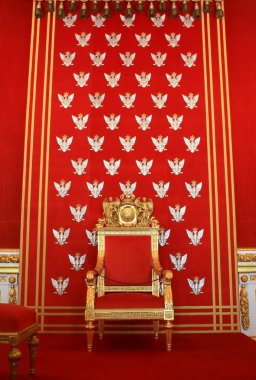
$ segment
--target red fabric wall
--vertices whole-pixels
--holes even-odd
[[[26,104],[28,71],[32,1],[30,0],[23,0],[21,4],[16,5],[10,1],[1,4],[2,18],[0,29],[1,63],[1,87],[0,120],[1,135],[0,144],[0,248],[18,248],[19,246],[21,199],[22,181],[23,149],[24,139]]]
[[[245,3],[241,0],[225,0],[226,15],[227,47],[228,51],[229,73],[232,125],[235,179],[236,208],[237,222],[238,247],[256,247],[256,204],[255,200],[256,192],[256,162],[255,158],[256,154],[255,142],[256,138],[256,123],[254,86],[256,82],[255,60],[256,54],[255,42],[256,30],[255,20],[256,4],[255,0],[249,0]]]
[[[22,179],[22,171],[23,149],[26,103],[27,76],[28,68],[32,0],[23,0],[18,12],[14,12],[14,8],[11,2],[6,2],[4,9],[4,16],[1,23],[0,40],[2,52],[1,69],[2,74],[1,81],[2,98],[0,105],[1,144],[0,149],[0,163],[0,248],[19,247],[20,208]],[[228,56],[233,137],[235,182],[237,222],[238,246],[244,247],[256,246],[256,205],[254,200],[256,189],[255,171],[256,167],[255,156],[255,117],[254,110],[255,98],[250,86],[255,83],[256,75],[254,64],[255,54],[255,27],[254,16],[256,9],[256,4],[254,0],[247,0],[246,6],[242,0],[225,0],[226,23]]]

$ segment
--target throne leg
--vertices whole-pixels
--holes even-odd
[[[159,320],[154,320],[153,322],[154,332],[154,336],[156,340],[159,338]]]
[[[85,326],[87,331],[87,348],[88,352],[92,352],[93,343],[94,327],[95,329],[94,322],[95,321],[88,321]]]
[[[101,341],[103,338],[104,326],[104,322],[103,320],[99,320],[98,322],[99,328],[99,337]]]
[[[39,340],[36,335],[33,335],[29,338],[28,342],[30,361],[29,373],[31,376],[35,374],[35,361],[37,352],[37,348],[39,343]]]
[[[171,351],[172,343],[172,329],[173,325],[172,325],[171,321],[166,321],[165,325],[166,341],[166,347],[167,351]]]
[[[11,346],[11,349],[8,356],[9,360],[10,375],[10,379],[12,380],[16,380],[18,376],[19,364],[20,364],[21,354],[20,350],[16,347],[15,346]]]

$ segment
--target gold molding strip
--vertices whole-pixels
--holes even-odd
[[[39,179],[38,202],[38,207],[37,230],[37,238],[36,261],[36,276],[37,282],[36,280],[35,301],[35,305],[38,305],[39,293],[39,285],[41,281],[39,281],[40,275],[40,266],[41,236],[42,210],[42,189],[43,185],[44,151],[45,121],[46,107],[46,95],[48,82],[48,78],[49,54],[49,49],[50,27],[50,11],[47,15],[46,40],[45,52],[44,73],[43,98],[42,109],[41,134],[40,160],[39,169]]]
[[[219,208],[218,185],[218,174],[217,163],[216,140],[215,117],[214,99],[213,80],[212,52],[211,39],[211,35],[210,18],[209,13],[206,14],[207,22],[208,57],[209,61],[209,71],[210,93],[211,120],[212,134],[212,138],[213,160],[214,184],[215,209],[216,229],[216,239],[217,261],[218,285],[218,300],[219,305],[222,305],[222,281],[221,270],[220,247],[220,237],[219,214]],[[222,317],[220,314],[220,323],[222,323]]]
[[[35,9],[35,1],[33,1],[31,20],[30,45],[29,63],[27,92],[26,107],[25,131],[24,142],[23,168],[22,191],[21,201],[20,232],[20,275],[19,284],[20,288],[19,295],[19,304],[21,301],[23,274],[23,254],[25,254],[24,249],[24,236],[25,214],[25,207],[26,191],[27,169],[27,164],[28,142],[29,123],[30,117],[31,93],[32,70],[33,64],[34,41],[35,19],[34,15]]]
[[[256,253],[248,253],[244,254],[237,254],[237,258],[238,262],[256,262]]]
[[[31,205],[32,183],[33,157],[34,142],[35,120],[35,114],[37,91],[38,64],[39,51],[40,39],[39,40],[40,34],[40,19],[37,20],[36,33],[35,60],[34,66],[33,89],[31,119],[30,139],[29,156],[28,180],[27,199],[27,203],[26,226],[26,241],[25,248],[26,252],[25,263],[25,272],[24,295],[24,306],[27,306],[28,292],[28,273],[29,269],[30,233],[31,211]]]
[[[3,263],[14,263],[19,264],[20,260],[20,255],[18,254],[0,254],[0,266]]]
[[[212,197],[213,195],[212,184],[211,156],[210,134],[209,111],[209,101],[208,82],[207,73],[206,50],[206,42],[205,19],[205,15],[203,15],[202,20],[202,37],[203,55],[204,77],[205,102],[206,129],[207,151],[208,178],[209,188],[209,202],[210,224],[210,230],[211,252],[211,265],[212,287],[212,300],[214,307],[214,311],[213,316],[214,324],[216,324],[215,305],[216,307],[216,295],[215,272],[214,249],[214,240],[213,236],[214,232],[213,223],[213,202]]]
[[[55,35],[56,18],[51,14],[52,23],[51,44],[50,61],[49,84],[48,104],[47,107],[48,111],[47,120],[47,126],[46,147],[45,170],[45,175],[44,198],[44,212],[43,231],[42,268],[42,283],[41,287],[42,293],[41,292],[42,306],[41,331],[41,333],[44,329],[44,316],[45,294],[45,286],[46,264],[46,254],[47,232],[47,217],[48,195],[48,191],[49,169],[50,139],[51,119],[52,92],[53,80],[54,49]]]
[[[226,227],[227,237],[228,259],[228,267],[229,287],[229,291],[230,303],[233,304],[233,285],[232,264],[231,257],[232,253],[231,246],[231,235],[230,212],[229,185],[228,171],[227,150],[226,126],[225,109],[224,99],[223,76],[222,50],[221,47],[220,24],[221,21],[218,18],[216,25],[217,25],[217,32],[218,52],[219,68],[220,90],[221,112],[222,133],[223,143],[224,168],[225,188],[225,195],[226,215],[226,219],[227,223]],[[234,321],[234,316],[232,311],[231,314],[231,320]]]

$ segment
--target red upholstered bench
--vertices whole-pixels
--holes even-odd
[[[17,379],[20,360],[21,358],[21,353],[18,347],[19,344],[23,339],[28,338],[28,342],[30,357],[30,365],[29,374],[32,375],[35,373],[35,358],[38,344],[37,331],[36,315],[35,311],[23,306],[11,304],[0,304],[0,343],[6,343],[10,345],[9,359],[10,373],[10,379],[15,380]]]

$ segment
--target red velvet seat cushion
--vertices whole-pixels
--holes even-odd
[[[0,303],[0,333],[13,332],[18,332],[36,323],[36,315],[35,311],[19,305],[9,304]]]
[[[146,293],[113,293],[111,294],[107,294],[103,296],[95,298],[95,309],[131,309],[136,308],[143,309],[160,308],[164,308],[164,301],[163,297],[152,296],[152,294]]]

